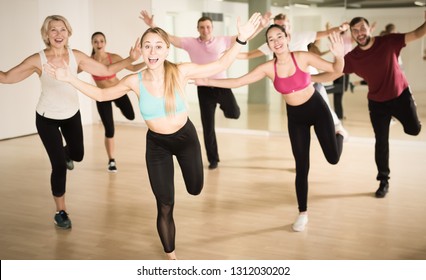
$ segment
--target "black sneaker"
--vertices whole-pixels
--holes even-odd
[[[71,221],[69,218],[67,213],[63,210],[57,212],[54,217],[54,222],[57,227],[63,229],[70,229],[72,226]]]
[[[349,84],[351,93],[354,93],[354,89],[355,85],[351,82]]]
[[[388,192],[389,188],[389,185],[387,180],[382,180],[380,183],[379,187],[376,192],[375,195],[376,198],[384,198]]]
[[[111,159],[108,164],[108,172],[112,172],[113,173],[117,172],[117,169],[116,164],[114,159]]]
[[[214,161],[212,163],[211,161],[208,167],[208,169],[212,170],[217,168],[218,166],[218,162]]]

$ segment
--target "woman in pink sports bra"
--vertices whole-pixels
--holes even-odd
[[[275,89],[282,95],[286,103],[288,122],[288,130],[296,166],[296,192],[298,204],[299,214],[292,227],[295,232],[303,231],[308,222],[307,207],[309,160],[309,153],[311,137],[311,126],[313,126],[319,142],[327,161],[332,164],[336,164],[339,160],[342,150],[342,146],[344,137],[342,132],[335,130],[331,114],[324,100],[314,87],[308,70],[309,66],[327,72],[338,72],[342,70],[344,65],[343,54],[343,42],[338,34],[332,34],[330,38],[331,44],[330,49],[336,58],[333,63],[327,61],[312,53],[301,51],[289,52],[287,35],[283,27],[279,25],[271,25],[266,32],[266,40],[270,49],[274,52],[274,58],[258,66],[250,72],[238,78],[220,79],[208,79],[196,80],[196,85],[201,85],[228,88],[240,87],[258,81],[263,78],[268,77],[273,81]]]
[[[105,130],[105,138],[104,143],[108,158],[107,172],[117,172],[117,169],[115,159],[115,142],[114,137],[115,131],[113,115],[112,102],[117,106],[125,117],[129,120],[134,120],[135,114],[130,100],[127,94],[119,98],[111,101],[101,102],[96,102],[98,112]],[[106,41],[106,36],[101,32],[94,32],[91,37],[92,47],[92,52],[91,57],[97,61],[105,65],[109,65],[115,62],[122,60],[122,57],[114,53],[109,53],[105,51]],[[115,74],[108,76],[100,76],[92,75],[93,78],[96,84],[99,88],[107,88],[115,85],[119,83],[119,79],[118,79]],[[141,69],[145,66],[144,62],[137,64],[131,64],[124,69],[135,72]]]

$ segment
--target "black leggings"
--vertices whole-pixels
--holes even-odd
[[[220,161],[218,150],[218,146],[215,131],[215,112],[218,103],[226,118],[237,119],[240,117],[240,109],[233,93],[231,89],[214,87],[198,86],[197,90],[199,102],[201,119],[203,128],[204,143],[206,150],[207,158],[210,163]]]
[[[148,130],[146,138],[146,161],[150,183],[157,202],[157,229],[165,252],[168,253],[175,251],[175,226],[173,218],[174,198],[174,170],[173,155],[175,155],[180,166],[188,193],[195,195],[199,195],[203,187],[203,169],[201,151],[199,140],[194,126],[188,118],[187,123],[179,130],[172,134],[159,134],[152,131]]]
[[[303,104],[298,106],[293,106],[287,105],[288,127],[289,135],[296,166],[296,193],[300,212],[307,211],[308,181],[308,176],[310,164],[310,145],[311,135],[310,128],[313,126],[319,142],[327,161],[332,164],[337,164],[340,158],[342,152],[343,142],[343,136],[335,133],[335,129],[332,117],[326,103],[319,93],[315,91],[311,98]]]
[[[51,178],[51,188],[53,196],[60,197],[64,195],[66,188],[66,177],[67,171],[66,162],[66,158],[69,158],[75,161],[82,161],[84,154],[83,135],[80,112],[78,111],[74,116],[68,119],[58,120],[46,118],[36,113],[36,125],[38,133],[46,150],[49,157],[52,169]],[[65,139],[66,147],[64,147],[62,137]]]
[[[331,86],[326,86],[326,90],[328,94],[332,93],[334,102],[333,104],[334,106],[334,110],[339,119],[343,119],[344,116],[343,111],[343,100],[342,102],[344,92],[348,90],[347,89],[349,84],[349,74],[344,74],[344,76],[340,77],[337,79],[333,81],[333,85]]]
[[[130,100],[127,94],[117,99],[112,101],[96,102],[97,108],[105,130],[105,138],[113,138],[115,130],[114,125],[112,105],[112,102],[114,102],[116,106],[120,109],[123,115],[129,120],[134,120],[135,114]]]

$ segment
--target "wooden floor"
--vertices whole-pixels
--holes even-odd
[[[334,166],[327,163],[316,140],[312,139],[309,202],[309,223],[305,232],[295,233],[290,228],[298,213],[294,187],[294,162],[284,126],[285,118],[277,105],[273,108],[264,108],[268,113],[252,126],[244,124],[250,114],[252,118],[263,109],[256,107],[243,108],[242,120],[234,121],[233,127],[217,130],[221,160],[218,170],[210,171],[205,167],[205,185],[201,195],[194,197],[186,193],[178,165],[175,173],[176,191],[175,220],[177,227],[176,253],[179,259],[210,260],[284,260],[369,260],[374,259],[397,260],[426,260],[426,185],[424,177],[426,162],[425,130],[417,137],[404,136],[398,123],[392,126],[390,192],[385,199],[375,199],[374,192],[378,186],[374,161],[374,143],[364,107],[346,109],[347,118],[345,124],[352,136],[345,144],[340,163]],[[139,125],[118,124],[116,130],[118,174],[106,173],[106,157],[103,145],[103,130],[100,124],[84,126],[85,146],[85,158],[67,176],[67,205],[74,226],[70,231],[57,230],[53,224],[54,205],[49,186],[50,164],[38,135],[0,141],[0,256],[1,260],[46,259],[156,260],[165,258],[155,227],[156,210],[154,197],[150,188],[144,157],[146,127]],[[419,112],[424,123],[426,111],[426,92],[420,97]],[[198,114],[192,114],[193,122],[200,128]],[[219,127],[228,121],[217,114]],[[348,94],[345,101],[358,97]],[[266,126],[261,126],[264,118]]]

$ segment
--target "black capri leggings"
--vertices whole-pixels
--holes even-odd
[[[135,114],[130,100],[127,94],[117,99],[112,101],[96,102],[97,108],[99,114],[105,130],[105,138],[113,138],[115,131],[114,123],[112,106],[112,102],[114,102],[116,106],[120,109],[123,115],[129,120],[134,120]]]
[[[300,212],[307,211],[308,181],[308,176],[310,165],[310,145],[311,135],[310,128],[313,126],[319,142],[327,161],[332,164],[337,164],[340,158],[342,152],[343,142],[343,136],[335,133],[335,128],[329,108],[319,93],[315,91],[311,98],[303,104],[298,106],[293,106],[287,105],[288,127],[289,134],[296,165],[296,193]]]
[[[82,160],[84,155],[83,135],[80,111],[78,111],[74,116],[68,119],[60,120],[50,119],[42,116],[36,113],[36,125],[38,133],[49,157],[52,169],[51,178],[51,188],[53,196],[60,197],[65,194],[66,186],[66,176],[67,172],[66,163],[66,157],[78,162]],[[63,138],[65,139],[66,147],[63,144]]]
[[[152,131],[148,130],[146,138],[146,161],[150,183],[157,202],[157,228],[165,253],[173,252],[175,248],[175,226],[173,218],[174,196],[174,170],[173,155],[176,157],[182,172],[187,191],[193,195],[199,195],[203,187],[203,169],[201,151],[199,140],[193,123],[188,119],[187,123],[179,130],[172,134],[159,134]]]

